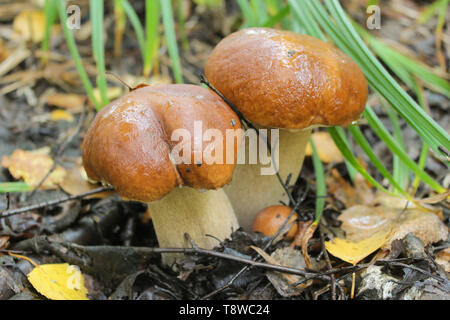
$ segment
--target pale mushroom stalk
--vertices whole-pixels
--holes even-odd
[[[266,207],[278,204],[282,202],[289,205],[289,197],[276,175],[261,175],[261,169],[269,167],[258,162],[257,164],[238,164],[233,175],[232,184],[228,185],[223,188],[228,196],[239,219],[240,226],[247,230],[251,230],[252,223],[256,212]],[[298,131],[279,130],[279,154],[277,166],[279,174],[284,183],[291,173],[290,184],[295,183],[301,171],[305,155],[306,148],[311,132],[311,129]],[[242,144],[240,152],[246,152],[248,149],[248,140]]]
[[[211,249],[219,245],[221,240],[222,241],[229,237],[231,232],[238,229],[239,225],[230,202],[222,189],[200,192],[194,189],[187,187],[183,187],[174,189],[166,196],[160,200],[148,203],[152,220],[157,236],[159,246],[163,248],[188,248],[192,245],[183,234],[187,233],[195,244],[200,248]],[[163,254],[163,263],[170,265],[176,260],[182,258],[182,254]]]

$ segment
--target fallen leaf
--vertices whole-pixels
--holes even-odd
[[[302,233],[301,244],[301,248],[303,256],[305,260],[306,265],[309,269],[313,269],[313,267],[311,263],[311,260],[308,253],[308,243],[309,241],[312,237],[318,225],[318,223],[310,223],[306,228],[303,234]]]
[[[9,245],[9,241],[10,237],[8,236],[0,236],[0,249],[4,249],[8,247]]]
[[[34,187],[38,185],[53,166],[54,162],[52,158],[48,154],[50,149],[46,148],[33,151],[26,151],[19,149],[15,150],[10,157],[2,156],[2,166],[9,169],[12,176],[17,180],[22,178],[27,184]],[[58,165],[47,178],[40,187],[42,189],[55,189],[59,183],[63,180],[66,174],[66,170],[62,167]]]
[[[440,265],[443,267],[446,272],[450,273],[450,247],[448,247],[448,248],[441,250],[436,257],[435,261]]]
[[[42,11],[32,10],[34,11],[28,10],[19,13],[14,19],[13,23],[13,27],[14,33],[18,35],[28,42],[30,40],[36,43],[41,42],[44,36],[46,20],[44,15]]]
[[[74,116],[70,113],[64,110],[60,109],[56,110],[55,110],[50,113],[50,119],[53,121],[62,121],[73,122],[74,120]]]
[[[356,242],[347,239],[335,238],[331,241],[326,241],[325,246],[327,251],[334,256],[353,265],[355,265],[360,261],[368,256],[377,250],[387,242],[389,238],[391,230],[390,228],[386,230],[381,230],[369,237],[363,240]]]
[[[356,241],[366,238],[390,226],[393,228],[390,237],[383,247],[383,249],[389,249],[393,240],[402,239],[409,233],[411,233],[418,238],[423,241],[425,245],[447,239],[448,235],[448,228],[440,220],[437,215],[432,213],[413,208],[414,209],[395,209],[383,206],[377,206],[377,207],[357,205],[343,211],[339,218],[342,222],[341,229],[347,233],[347,238]]]
[[[46,264],[37,266],[26,276],[35,289],[40,293],[49,299],[56,300],[89,300],[87,297],[88,292],[84,285],[84,278],[78,267],[66,263],[62,264]]]
[[[311,139],[312,139],[316,147],[318,155],[321,161],[325,163],[332,163],[330,162],[340,163],[344,161],[344,158],[342,154],[335,144],[329,133],[324,131],[318,131],[320,132],[315,132],[311,135]],[[306,155],[311,157],[312,153],[312,149],[309,142],[306,149]]]
[[[113,100],[121,96],[123,92],[123,88],[121,87],[108,87],[107,90],[107,97],[109,100]],[[97,88],[96,87],[93,91],[94,96],[97,101],[101,101],[101,97],[100,90]]]
[[[363,177],[359,174],[356,175],[354,179],[354,186],[341,177],[339,173],[336,169],[332,169],[329,175],[327,176],[326,181],[329,194],[333,195],[333,197],[341,202],[348,208],[354,205],[359,204],[370,204],[374,201],[375,197],[371,187]]]
[[[98,188],[98,185],[92,184],[88,182],[87,175],[84,169],[81,165],[78,165],[73,168],[67,171],[67,175],[65,176],[64,180],[59,183],[59,185],[65,192],[69,194],[74,195],[85,193],[94,189]],[[87,199],[92,198],[103,198],[110,195],[115,192],[111,191],[109,192],[104,192],[96,194],[86,197]]]
[[[309,280],[297,286],[292,286],[305,278],[302,276],[272,271],[268,271],[267,274],[268,280],[272,283],[279,294],[285,297],[296,296],[302,293],[304,289],[310,286],[313,281]],[[294,268],[301,269],[305,269],[305,262],[300,251],[287,247],[275,250],[271,256],[258,247],[252,246],[250,247],[259,254],[269,263],[274,265]]]
[[[82,110],[84,105],[86,101],[86,96],[77,94],[72,94],[56,93],[54,94],[50,94],[46,96],[46,100],[48,104],[56,107],[68,109],[73,112],[78,112]]]

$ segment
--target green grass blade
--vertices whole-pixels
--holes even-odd
[[[183,83],[183,79],[180,58],[179,53],[175,31],[174,23],[172,6],[171,1],[164,0],[160,0],[162,10],[162,14],[165,33],[168,49],[169,55],[171,59],[174,76],[177,83]]]
[[[367,105],[364,113],[369,124],[376,134],[385,142],[387,146],[394,154],[398,156],[401,161],[412,171],[417,175],[426,183],[437,192],[441,193],[445,192],[445,188],[441,186],[431,177],[424,171],[420,169],[414,161],[410,159],[406,152],[402,148],[389,133],[374,112],[374,111]]]
[[[92,102],[97,110],[101,110],[101,106],[93,94],[93,90],[92,85],[86,72],[83,66],[82,61],[77,48],[72,32],[67,25],[67,21],[65,1],[63,0],[57,0],[57,6],[60,20],[69,50],[71,54],[75,64],[76,68],[84,87],[87,94],[89,98]]]
[[[347,144],[342,138],[338,131],[336,127],[329,127],[328,130],[336,145],[343,155],[354,169],[358,171],[367,181],[380,190],[385,192],[391,195],[395,195],[380,184],[364,169],[356,158]]]
[[[405,153],[406,149],[398,117],[398,115],[393,108],[388,105],[381,99],[381,103],[385,110],[391,122],[393,129],[393,136],[395,140]],[[393,154],[393,174],[394,180],[398,183],[402,190],[406,190],[408,185],[409,175],[409,171],[407,167],[403,165],[399,157],[395,154]]]
[[[56,5],[56,1],[58,0],[47,0],[45,1],[44,10],[44,16],[45,14],[46,21],[43,40],[41,46],[42,51],[46,54],[42,57],[42,61],[45,65],[48,59],[48,55],[47,54],[49,50],[50,41],[51,33],[51,29],[54,24],[56,21],[58,15],[58,11]]]
[[[312,157],[314,168],[315,175],[316,179],[316,202],[315,219],[314,223],[318,223],[320,220],[325,206],[326,188],[326,184],[324,170],[322,163],[318,155],[317,150],[312,139],[309,140],[312,150]]]
[[[182,47],[184,51],[188,51],[189,49],[189,44],[186,31],[185,25],[185,21],[183,7],[183,0],[177,0],[177,10],[178,22],[179,32],[181,39]],[[149,0],[147,1],[151,1],[153,0]]]
[[[359,128],[353,125],[349,126],[349,130],[355,140],[358,144],[368,156],[371,162],[377,169],[390,183],[394,188],[394,190],[401,194],[406,195],[403,187],[398,182],[389,172],[373,151],[372,147],[369,143],[365,138],[363,134]]]
[[[97,80],[97,85],[99,89],[100,93],[102,107],[108,104],[109,100],[107,96],[107,85],[105,75],[106,70],[105,69],[104,46],[103,35],[103,24],[104,14],[103,1],[94,0],[90,0],[90,12],[92,27],[92,41],[93,55],[96,62],[97,69],[98,73]]]
[[[144,58],[144,76],[148,76],[152,69],[158,56],[158,52],[160,43],[159,26],[161,13],[160,2],[153,0],[146,0],[146,38]]]
[[[145,59],[144,55],[145,51],[145,35],[144,30],[138,16],[128,0],[122,0],[122,6],[124,9],[128,18],[130,21],[136,34],[137,39],[143,56],[143,59]]]
[[[24,192],[30,191],[34,188],[33,187],[24,182],[6,182],[4,183],[0,183],[0,193],[5,193]]]
[[[237,2],[241,10],[245,20],[244,28],[247,27],[256,27],[257,25],[257,21],[250,4],[248,0],[237,0]]]
[[[274,16],[270,17],[267,21],[262,24],[263,27],[272,27],[283,20],[286,16],[288,16],[290,12],[290,8],[289,6],[285,6],[285,7],[278,11]]]
[[[444,158],[445,154],[438,147],[443,147],[450,150],[450,138],[449,134],[424,112],[412,98],[406,93],[381,64],[370,51],[358,35],[347,18],[345,13],[337,0],[324,0],[330,12],[336,23],[337,27],[345,38],[346,43],[342,43],[340,39],[334,39],[338,46],[355,60],[363,70],[369,82],[374,89],[381,93],[384,97],[408,123],[424,140],[436,153]],[[316,0],[308,3],[320,4]],[[352,48],[348,49],[351,44]]]

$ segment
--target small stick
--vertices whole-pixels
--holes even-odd
[[[38,209],[59,204],[65,202],[73,200],[79,199],[95,194],[107,191],[111,191],[115,189],[111,187],[99,187],[101,188],[94,189],[84,193],[76,195],[72,195],[62,198],[41,203],[20,208],[12,209],[3,211],[0,215],[0,219],[4,218],[21,213]]]

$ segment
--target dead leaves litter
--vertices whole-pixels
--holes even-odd
[[[29,185],[34,187],[38,185],[49,171],[53,167],[54,163],[53,159],[49,156],[49,148],[43,148],[32,151],[27,151],[19,149],[16,149],[9,157],[5,156],[2,159],[2,166],[9,169],[12,176],[16,179],[22,179]],[[66,175],[66,170],[58,164],[40,187],[42,189],[55,189],[59,183],[61,183]]]

